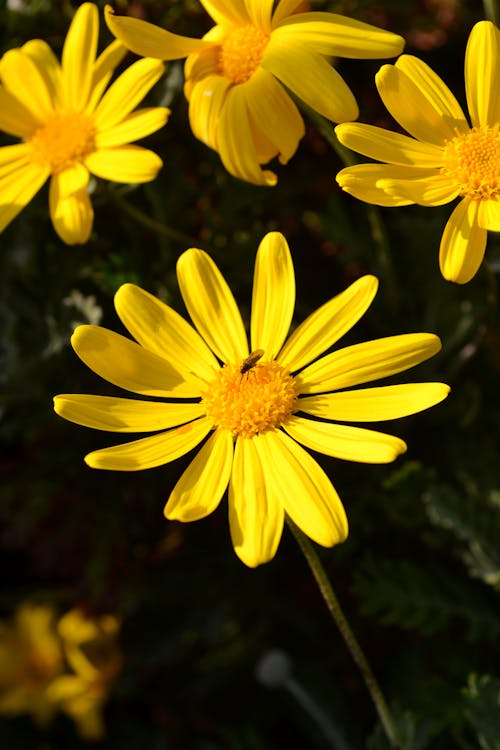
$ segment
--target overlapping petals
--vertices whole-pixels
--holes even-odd
[[[216,24],[201,40],[176,35],[141,20],[117,16],[110,7],[106,6],[106,19],[111,32],[130,49],[138,54],[169,60],[187,57],[185,68],[185,93],[190,102],[189,115],[193,134],[218,152],[226,169],[234,176],[258,185],[274,186],[278,180],[274,172],[260,168],[276,156],[283,165],[293,156],[304,133],[304,122],[284,86],[308,105],[335,123],[357,119],[358,108],[352,92],[339,74],[324,57],[379,58],[393,57],[402,51],[405,41],[398,35],[336,14],[317,12],[295,14],[298,0],[281,0],[273,12],[274,3],[269,0],[241,0],[237,3],[226,0],[202,0],[203,5]]]
[[[324,454],[351,461],[381,463],[392,461],[407,449],[401,438],[344,423],[393,419],[415,413],[442,401],[450,390],[442,383],[417,383],[357,389],[360,384],[399,373],[439,352],[440,340],[432,334],[416,333],[356,344],[325,354],[365,313],[377,290],[377,278],[365,275],[309,316],[285,342],[292,320],[295,298],[295,282],[292,259],[284,236],[271,232],[261,241],[255,263],[249,348],[243,323],[235,299],[218,268],[206,253],[193,247],[180,256],[177,267],[178,281],[193,327],[159,299],[129,283],[120,288],[115,298],[116,310],[135,342],[98,326],[80,326],[73,335],[72,343],[81,360],[104,379],[143,398],[132,399],[66,393],[55,398],[55,411],[67,420],[105,431],[152,433],[138,440],[93,451],[84,460],[93,468],[133,471],[167,464],[203,443],[171,493],[164,510],[166,518],[189,522],[205,517],[217,507],[228,489],[229,525],[233,546],[240,559],[251,568],[274,557],[287,516],[316,542],[327,547],[345,540],[348,530],[346,515],[337,493],[326,473],[300,444]]]
[[[470,34],[465,57],[465,76],[467,100],[472,126],[468,122],[455,96],[430,67],[413,56],[402,55],[394,65],[383,65],[376,77],[376,84],[383,102],[393,117],[408,132],[408,136],[365,124],[347,123],[336,126],[336,134],[342,144],[363,155],[378,160],[382,164],[360,164],[341,170],[336,179],[344,191],[364,201],[383,206],[402,206],[414,203],[424,206],[439,206],[458,198],[462,199],[449,218],[441,240],[439,258],[441,273],[448,280],[463,284],[474,277],[483,260],[487,237],[486,230],[500,231],[500,82],[500,32],[490,21],[476,23]]]
[[[127,52],[123,44],[115,41],[96,59],[99,26],[97,5],[86,2],[76,12],[66,38],[60,64],[48,45],[41,40],[32,40],[21,47],[6,52],[0,62],[0,129],[25,141],[16,155],[14,145],[0,148],[0,232],[8,225],[50,177],[49,210],[55,230],[64,242],[71,244],[87,242],[92,230],[93,210],[87,190],[90,173],[102,178],[121,182],[140,183],[154,179],[162,165],[161,159],[151,151],[129,143],[150,134],[165,125],[169,112],[164,106],[132,112],[163,74],[164,66],[157,60],[147,59],[136,62],[123,72],[106,92],[106,88],[115,69]]]

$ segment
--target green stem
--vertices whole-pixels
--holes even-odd
[[[500,14],[497,1],[495,0],[483,0],[484,11],[486,19],[489,20],[498,26],[500,19]]]
[[[331,583],[311,542],[291,520],[287,517],[287,523],[307,561],[317,583],[326,605],[342,636],[353,659],[360,671],[374,704],[390,744],[394,750],[400,750],[400,746],[392,717],[386,701],[380,687],[366,658],[347,621],[333,590]]]
[[[124,198],[114,193],[113,198],[114,203],[136,221],[145,227],[161,236],[172,240],[179,243],[183,246],[191,247],[200,245],[198,240],[176,230],[149,216]]]
[[[388,238],[377,205],[365,204],[372,237],[377,253],[377,261],[384,277],[386,287],[385,291],[388,305],[392,313],[396,313],[399,305],[398,287],[392,262]],[[355,166],[358,162],[354,154],[339,141],[334,130],[334,126],[317,112],[301,103],[301,107],[305,109],[310,120],[314,122],[325,139],[331,146],[345,167]]]

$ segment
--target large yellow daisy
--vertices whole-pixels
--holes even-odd
[[[404,47],[403,37],[344,16],[324,12],[294,13],[302,0],[280,0],[273,14],[274,0],[200,0],[216,24],[201,40],[175,35],[144,21],[115,15],[110,7],[106,7],[106,21],[113,34],[137,54],[169,60],[187,57],[185,68],[185,94],[189,101],[189,118],[194,135],[219,153],[225,167],[232,175],[252,183],[262,185],[276,185],[276,174],[259,167],[277,156],[283,165],[292,157],[304,132],[303,119],[285,87],[312,108],[334,122],[353,120],[358,116],[358,108],[352,92],[325,57],[332,56],[351,58],[386,58],[398,55]]]
[[[465,79],[467,100],[472,127],[468,122],[457,100],[440,78],[424,63],[413,56],[403,55],[392,65],[384,65],[376,76],[376,83],[382,100],[394,118],[412,137],[364,124],[343,124],[336,128],[337,137],[345,146],[385,164],[363,164],[343,169],[337,176],[337,181],[345,191],[364,201],[383,206],[402,206],[411,204],[438,206],[460,198],[447,223],[441,240],[439,257],[441,272],[447,280],[463,284],[472,279],[482,262],[486,246],[487,230],[500,232],[500,32],[491,22],[481,21],[474,26],[468,41],[465,58]]]
[[[133,111],[163,73],[164,66],[158,60],[144,59],[132,65],[105,91],[112,75],[127,50],[116,40],[96,59],[99,25],[97,5],[85,2],[76,12],[66,38],[60,64],[46,42],[38,38],[5,53],[0,62],[0,129],[23,142],[0,148],[0,232],[7,226],[50,177],[49,204],[50,214],[55,230],[64,242],[71,244],[87,242],[92,228],[93,212],[87,189],[90,174],[117,182],[138,183],[153,180],[163,163],[154,152],[129,143],[153,133],[165,124],[170,111],[162,106]]]
[[[285,238],[279,233],[268,233],[260,244],[255,265],[249,347],[242,319],[232,293],[212,259],[200,249],[189,249],[181,255],[176,266],[180,289],[195,328],[169,307],[136,285],[124,284],[114,297],[117,313],[136,342],[102,327],[87,325],[77,327],[71,340],[81,360],[105,380],[149,399],[137,400],[91,395],[60,395],[55,398],[55,410],[62,417],[85,426],[116,432],[157,432],[151,436],[89,453],[84,460],[93,468],[132,471],[158,466],[180,457],[210,435],[176,485],[164,509],[168,519],[195,521],[213,512],[228,487],[230,532],[236,553],[247,566],[257,566],[275,556],[286,514],[314,541],[328,547],[346,539],[347,521],[340,499],[326,474],[300,444],[328,455],[354,461],[377,463],[390,462],[407,449],[401,438],[343,423],[392,419],[420,411],[443,400],[450,389],[442,383],[407,384],[352,390],[354,386],[406,370],[436,353],[441,347],[437,336],[425,333],[400,335],[354,345],[323,355],[362,317],[377,291],[377,279],[367,274],[309,316],[287,339],[296,299],[293,264]]]

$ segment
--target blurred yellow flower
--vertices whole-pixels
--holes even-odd
[[[375,78],[382,100],[394,118],[413,138],[366,124],[342,124],[335,129],[342,144],[364,155],[386,163],[357,165],[341,170],[336,179],[345,191],[364,201],[383,206],[402,206],[412,204],[439,206],[461,197],[447,223],[440,244],[440,268],[445,279],[459,283],[466,283],[474,277],[484,257],[488,230],[500,232],[500,99],[498,95],[500,84],[500,32],[490,21],[481,21],[473,27],[467,45],[465,60],[465,79],[467,100],[472,126],[468,122],[457,100],[440,78],[424,63],[413,56],[403,55],[392,65],[383,66]]]
[[[38,724],[45,725],[52,719],[57,708],[47,695],[47,690],[51,682],[64,672],[64,663],[60,640],[55,629],[55,614],[52,608],[44,605],[23,604],[19,606],[11,622],[0,622],[0,714],[9,715],[29,713]]]
[[[287,89],[312,108],[334,122],[353,120],[358,116],[358,106],[348,86],[326,58],[332,56],[351,58],[386,58],[398,55],[404,47],[403,37],[341,15],[319,12],[293,14],[302,0],[280,0],[273,13],[274,0],[200,0],[216,24],[201,40],[175,35],[142,20],[116,16],[108,5],[104,16],[112,33],[137,54],[168,60],[187,58],[185,69],[185,93],[189,103],[189,117],[194,136],[219,153],[226,169],[234,176],[258,185],[275,185],[277,180],[274,173],[259,167],[277,156],[283,165],[293,156],[304,133],[304,122]]]
[[[102,709],[108,697],[111,685],[121,668],[122,662],[116,643],[119,621],[113,615],[105,615],[95,618],[86,617],[79,609],[70,610],[56,622],[56,614],[51,606],[24,604],[18,608],[11,623],[0,622],[0,714],[13,715],[29,713],[39,725],[47,725],[58,711],[62,711],[73,719],[81,736],[91,740],[103,738],[105,732],[102,716]]]
[[[114,70],[124,57],[126,49],[115,41],[96,59],[99,26],[97,5],[85,2],[76,11],[65,41],[61,64],[45,41],[37,39],[5,53],[0,61],[0,129],[23,142],[0,148],[0,232],[7,226],[50,177],[49,208],[54,228],[63,241],[70,244],[87,242],[92,228],[93,210],[87,190],[90,174],[118,182],[139,183],[153,180],[163,163],[154,152],[129,143],[152,133],[164,125],[170,112],[162,106],[132,111],[162,75],[164,67],[158,60],[144,59],[132,65],[105,91]]]
[[[249,348],[244,325],[232,293],[213,260],[202,250],[191,248],[180,256],[177,266],[178,284],[195,328],[171,308],[134,284],[122,285],[115,296],[115,307],[121,320],[136,342],[100,326],[80,325],[72,336],[73,347],[83,362],[106,381],[149,399],[143,400],[91,395],[56,395],[55,411],[65,419],[96,429],[127,433],[154,432],[158,434],[89,453],[85,459],[91,468],[134,471],[162,465],[187,453],[212,433],[175,486],[164,509],[167,519],[194,521],[213,512],[228,487],[230,533],[236,553],[251,568],[269,560],[276,554],[286,513],[312,540],[327,547],[343,541],[347,535],[347,521],[340,499],[325,472],[299,443],[319,452],[347,460],[375,463],[390,462],[407,449],[405,443],[397,437],[341,423],[388,420],[417,412],[444,400],[450,388],[440,383],[420,383],[350,390],[357,385],[404,371],[438,352],[441,344],[436,335],[421,333],[395,336],[350,346],[320,357],[356,323],[370,305],[379,284],[374,276],[362,277],[307,318],[287,339],[295,304],[295,282],[293,264],[285,238],[279,233],[268,233],[261,242],[255,263]]]

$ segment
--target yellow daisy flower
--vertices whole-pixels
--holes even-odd
[[[420,411],[443,400],[450,389],[442,383],[420,383],[352,390],[353,386],[403,371],[435,354],[441,347],[436,335],[421,333],[396,336],[346,347],[316,359],[341,338],[365,312],[377,291],[377,279],[367,274],[307,318],[286,341],[296,300],[293,264],[285,238],[279,233],[268,233],[260,244],[255,265],[249,350],[247,336],[234,297],[213,260],[200,249],[189,249],[180,256],[177,266],[179,286],[194,328],[170,307],[133,284],[122,285],[115,296],[116,311],[136,342],[99,326],[79,325],[72,337],[73,348],[84,363],[105,380],[151,400],[137,400],[91,395],[60,395],[55,398],[55,410],[62,417],[85,426],[116,432],[157,432],[152,436],[89,453],[84,460],[93,468],[134,471],[157,466],[181,457],[212,433],[172,490],[165,508],[166,518],[192,522],[213,512],[228,487],[230,533],[236,553],[244,563],[253,568],[275,556],[286,514],[313,540],[327,547],[343,541],[347,535],[347,520],[339,498],[327,475],[299,443],[328,455],[354,461],[374,463],[390,462],[407,449],[398,437],[343,424],[347,421],[364,422],[392,419]]]
[[[283,165],[293,156],[304,133],[304,123],[296,106],[285,87],[312,108],[334,122],[353,120],[358,117],[358,108],[352,92],[325,57],[334,56],[353,58],[385,58],[399,55],[404,46],[403,37],[341,15],[321,12],[294,13],[302,0],[280,0],[273,13],[274,0],[200,0],[215,24],[201,40],[175,35],[144,21],[115,15],[109,5],[104,15],[113,34],[137,54],[167,60],[187,58],[185,69],[185,93],[189,103],[189,117],[194,136],[219,153],[226,169],[234,176],[258,185],[275,185],[277,180],[275,173],[259,168],[277,156]]]
[[[164,106],[132,111],[162,75],[164,67],[158,60],[144,59],[133,64],[106,90],[110,78],[126,52],[122,44],[115,41],[96,59],[99,25],[97,5],[85,2],[76,12],[66,37],[61,64],[45,41],[37,39],[5,53],[0,61],[0,129],[23,142],[0,148],[0,232],[7,226],[50,177],[49,208],[54,228],[63,241],[70,244],[87,242],[92,228],[93,212],[87,189],[90,174],[118,182],[139,183],[153,180],[163,163],[155,153],[130,143],[155,131],[165,124],[169,111]]]
[[[441,240],[439,260],[442,274],[448,280],[464,284],[474,277],[484,257],[488,230],[500,232],[500,99],[498,95],[500,84],[500,32],[490,21],[481,21],[473,27],[468,41],[465,58],[465,75],[466,95],[472,126],[468,122],[457,100],[445,84],[426,64],[413,56],[403,55],[392,65],[383,65],[376,77],[376,84],[384,104],[395,119],[412,137],[364,124],[343,124],[335,129],[340,142],[355,151],[385,163],[356,165],[342,170],[336,180],[345,191],[364,201],[383,206],[402,206],[412,204],[439,206],[461,197],[447,223]]]

